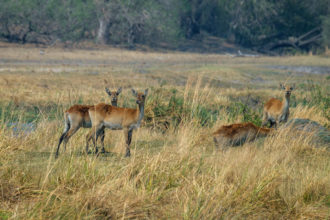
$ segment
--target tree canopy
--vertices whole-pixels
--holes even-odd
[[[309,50],[330,45],[330,0],[161,0],[146,0],[142,1],[132,0],[27,0],[0,0],[0,39],[11,42],[52,44],[55,40],[68,41],[92,40],[101,44],[118,44],[132,46],[136,44],[146,44],[152,46],[158,46],[164,43],[175,45],[179,42],[191,39],[200,39],[204,36],[212,36],[226,39],[230,42],[262,52],[269,52],[282,48],[290,48],[302,50]]]

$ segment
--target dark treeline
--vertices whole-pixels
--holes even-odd
[[[152,46],[170,45],[174,46],[186,40],[200,40],[209,36],[223,38],[230,42],[262,52],[270,53],[280,50],[313,50],[330,46],[330,0],[142,0],[0,0],[0,39],[11,42],[49,44],[59,41],[66,42],[75,42],[83,40],[90,40],[102,44],[118,44],[132,46],[136,44],[144,44]]]

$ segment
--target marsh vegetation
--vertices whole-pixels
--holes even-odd
[[[295,118],[309,119],[329,129],[329,74],[316,74],[296,71],[290,68],[270,69],[269,65],[330,67],[329,57],[318,56],[264,57],[233,57],[212,54],[137,52],[115,49],[101,50],[45,49],[42,55],[39,48],[10,46],[1,47],[0,63],[0,219],[65,219],[84,218],[101,219],[105,218],[142,219],[201,219],[262,218],[266,219],[329,218],[330,198],[330,161],[329,142],[316,142],[313,135],[282,128],[274,134],[223,152],[216,150],[211,135],[221,125],[240,122],[251,122],[261,126],[263,104],[271,97],[282,98],[279,82],[295,83],[296,87],[291,96],[289,120]],[[145,106],[145,115],[141,127],[134,134],[131,146],[131,158],[124,158],[125,144],[122,132],[106,130],[105,146],[107,153],[96,156],[92,154],[84,155],[85,137],[89,129],[81,129],[70,139],[66,152],[61,151],[60,157],[55,161],[54,155],[59,138],[64,128],[63,111],[74,104],[96,104],[101,102],[110,103],[110,99],[104,90],[105,85],[113,90],[121,86],[123,90],[118,100],[118,106],[136,108],[135,100],[129,88],[140,90],[148,87],[149,91]]]

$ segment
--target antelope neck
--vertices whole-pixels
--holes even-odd
[[[290,96],[285,95],[285,97],[284,104],[285,108],[289,106]]]
[[[288,112],[289,106],[290,96],[285,95],[284,105],[282,111],[283,114],[286,114]]]
[[[137,124],[140,125],[140,123],[144,116],[144,103],[140,103],[138,106],[139,110],[139,115]]]

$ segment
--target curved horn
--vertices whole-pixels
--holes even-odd
[[[106,86],[105,90],[108,95],[111,96],[111,92],[110,91]]]
[[[117,90],[116,94],[117,93],[118,96],[122,91],[122,87],[121,87]]]
[[[132,92],[134,96],[137,96],[138,95],[136,91],[132,88]]]

